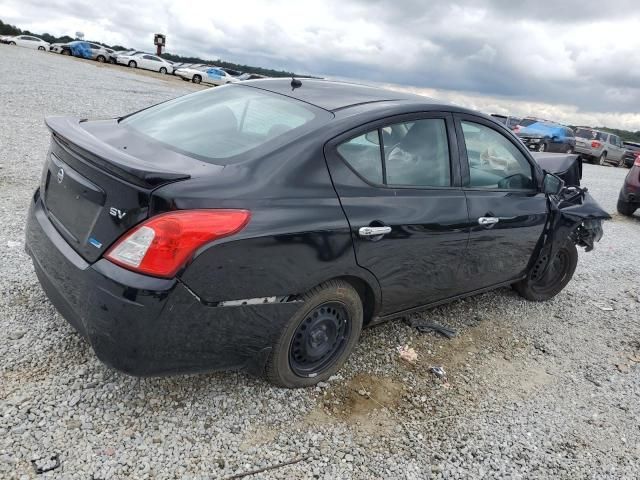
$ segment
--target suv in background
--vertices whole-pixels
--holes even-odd
[[[547,152],[574,153],[576,142],[573,130],[566,126],[551,121],[529,117],[522,119],[514,131],[526,146],[531,150],[542,152],[549,151]]]
[[[593,129],[589,127],[577,127],[575,134],[576,136],[576,146],[575,151],[580,154],[585,159],[591,162],[595,161],[603,166],[606,162],[613,163],[619,166],[623,166],[624,162],[625,147],[623,147],[621,139],[617,135]]]
[[[625,148],[625,152],[623,155],[623,163],[625,167],[630,168],[632,167],[635,161],[640,159],[640,143],[635,142],[631,142],[623,141],[623,147]]]
[[[522,119],[518,117],[508,116],[503,115],[499,114],[490,114],[494,119],[499,122],[506,126],[508,129],[513,130],[518,126]]]

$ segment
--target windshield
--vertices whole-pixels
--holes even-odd
[[[538,122],[538,120],[532,119],[522,119],[519,124],[523,127],[526,127]]]
[[[289,142],[310,131],[331,118],[331,114],[318,108],[291,98],[250,87],[236,86],[224,86],[177,98],[141,111],[121,120],[122,124],[175,150],[214,163],[226,163],[234,161],[237,156],[265,146],[259,153],[263,154],[268,151],[267,144],[275,148]]]

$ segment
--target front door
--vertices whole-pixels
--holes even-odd
[[[457,147],[452,116],[445,113],[435,113],[394,117],[367,125],[341,136],[328,144],[325,152],[333,182],[350,225],[357,262],[376,276],[382,289],[383,305],[381,314],[392,313],[436,301],[454,295],[459,287],[459,269],[468,241],[468,218],[466,200],[460,185],[460,176]]]
[[[534,167],[533,161],[518,140],[509,133],[498,128],[490,121],[471,115],[455,115],[461,156],[462,180],[467,201],[470,221],[470,241],[461,273],[467,291],[477,290],[519,278],[525,273],[542,233],[547,217],[547,203],[545,195],[539,190],[540,170]]]

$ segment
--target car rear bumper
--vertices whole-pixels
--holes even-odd
[[[623,202],[640,206],[640,167],[633,166],[629,172],[621,189],[619,197]]]
[[[178,279],[159,279],[138,274],[119,267],[103,259],[93,264],[88,263],[70,247],[49,220],[36,191],[29,210],[26,233],[26,249],[32,260],[39,280],[47,296],[64,318],[82,335],[87,338],[99,359],[111,367],[128,374],[139,376],[163,375],[226,369],[246,369],[257,373],[261,371],[272,346],[287,321],[301,305],[297,302],[236,306],[205,305]]]

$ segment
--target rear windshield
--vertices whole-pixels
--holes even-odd
[[[605,133],[590,129],[581,128],[577,128],[575,132],[575,136],[581,138],[592,140],[603,140],[607,137]]]
[[[206,90],[174,99],[131,115],[121,120],[122,124],[179,152],[213,163],[230,163],[235,160],[246,159],[250,151],[264,154],[313,130],[330,119],[332,115],[321,109],[291,98],[250,87],[229,85]]]

